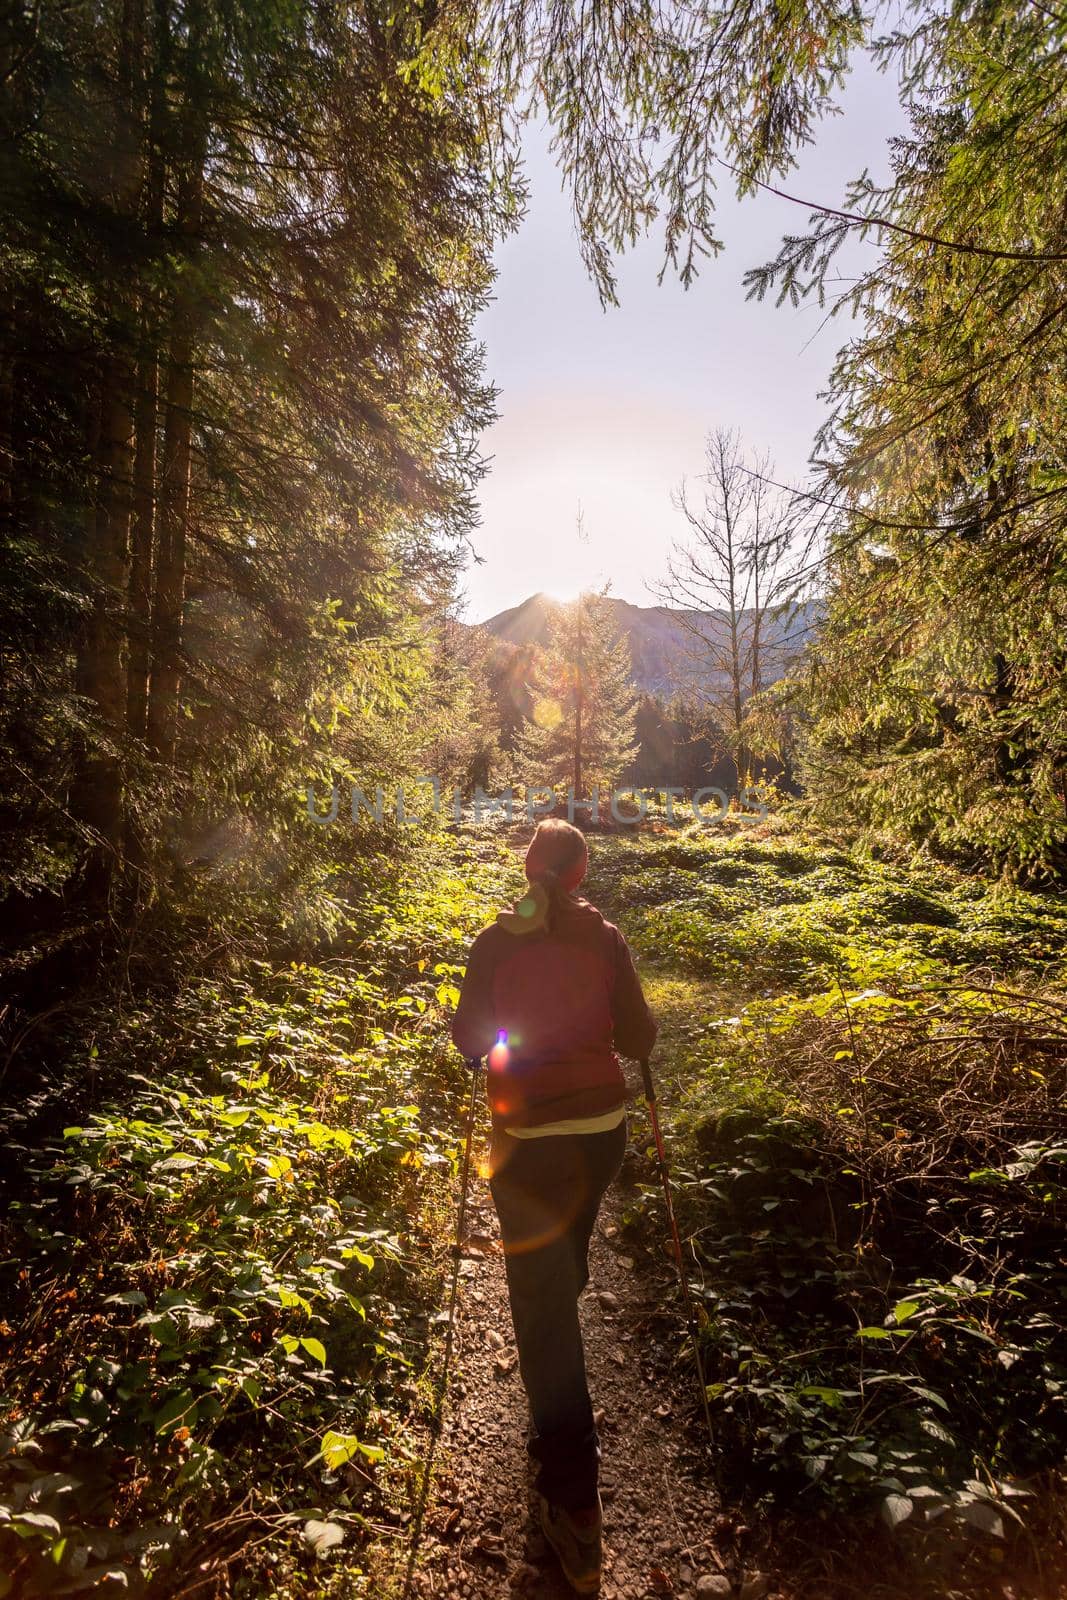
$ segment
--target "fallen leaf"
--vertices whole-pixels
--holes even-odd
[[[506,1556],[502,1538],[496,1535],[484,1534],[475,1539],[474,1548],[490,1559],[506,1565]]]

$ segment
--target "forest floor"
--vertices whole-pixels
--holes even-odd
[[[581,1302],[587,1365],[601,1436],[606,1559],[603,1600],[642,1600],[645,1595],[678,1595],[709,1594],[731,1594],[734,1563],[721,1538],[715,1489],[689,1420],[695,1390],[675,1370],[665,1327],[675,1319],[664,1307],[673,1281],[643,1272],[623,1244],[619,1218],[626,1199],[625,1175],[605,1203],[591,1253],[591,1283]],[[517,1591],[540,1600],[565,1600],[571,1593],[538,1527],[532,1463],[526,1453],[527,1409],[517,1364],[493,1207],[484,1183],[478,1181],[472,1225],[478,1249],[463,1262],[456,1369],[414,1593],[443,1597],[501,1597]],[[746,1597],[766,1590],[750,1581]]]
[[[647,1114],[632,1081],[631,1146],[619,1181],[605,1201],[592,1252],[592,1280],[581,1304],[590,1385],[602,1432],[605,1527],[604,1600],[686,1600],[715,1595],[757,1600],[762,1596],[981,1594],[1012,1600],[1050,1600],[1067,1592],[1062,1556],[1050,1540],[1035,1562],[1016,1572],[998,1547],[986,1561],[964,1529],[929,1561],[925,1579],[916,1581],[924,1560],[887,1547],[886,1529],[862,1513],[854,1528],[833,1501],[797,1518],[766,1515],[735,1481],[725,1498],[718,1484],[714,1449],[709,1452],[666,1239],[666,1224],[653,1183]],[[538,1527],[532,1465],[526,1453],[527,1408],[518,1373],[495,1215],[486,1185],[474,1178],[472,1219],[461,1270],[455,1370],[411,1592],[447,1600],[484,1600],[515,1593],[560,1600],[571,1593]],[[693,1042],[729,1014],[781,987],[805,989],[792,950],[785,958],[789,984],[757,961],[754,974],[724,961],[725,977],[692,958],[692,945],[654,940],[656,914],[687,885],[667,840],[653,836],[598,840],[590,894],[644,950],[643,979],[662,1028],[656,1054],[667,1086],[661,1108],[669,1127],[692,1092]],[[792,840],[779,838],[770,846],[733,839],[733,847],[787,869],[767,899],[780,902],[782,881],[797,865],[787,857]],[[671,895],[653,881],[627,905],[632,879],[663,861],[672,868]],[[716,1110],[747,1102],[743,1084],[718,1085]],[[714,1268],[702,1287],[715,1302]],[[743,1183],[748,1173],[734,1166],[727,1175]],[[682,1180],[691,1187],[700,1179],[686,1170]],[[682,1157],[692,1167],[691,1136]],[[760,1232],[750,1212],[746,1227]]]
[[[707,1443],[642,1100],[634,1098],[627,1161],[601,1212],[582,1312],[591,1389],[601,1419],[606,1535],[604,1600],[855,1600],[1060,1600],[1067,1592],[1062,1462],[1065,1427],[1064,1080],[1067,1063],[1067,906],[1062,898],[994,887],[934,863],[887,863],[772,820],[768,825],[673,831],[661,823],[593,840],[588,894],[630,939],[661,1033],[654,1062],[690,1281],[698,1302],[716,1445]],[[418,840],[393,886],[371,871],[344,950],[321,965],[252,963],[228,977],[97,1019],[91,1040],[72,1039],[70,1072],[88,1052],[107,1090],[74,1107],[82,1127],[10,1126],[14,1204],[3,1227],[0,1340],[0,1597],[113,1591],[160,1600],[434,1600],[565,1599],[570,1593],[536,1526],[526,1420],[493,1207],[481,1172],[474,1176],[443,1430],[432,1448],[466,1082],[446,1034],[470,937],[519,886],[524,831],[490,826]],[[412,1563],[419,1491],[430,1489]]]

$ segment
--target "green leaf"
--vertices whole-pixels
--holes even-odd
[[[183,1389],[170,1397],[156,1413],[153,1419],[156,1433],[161,1435],[179,1426],[192,1426],[196,1418],[196,1404],[194,1394],[188,1389]]]
[[[299,1308],[311,1315],[311,1304],[305,1297],[283,1285],[279,1285],[277,1291],[279,1302],[283,1308]]]
[[[833,1408],[842,1405],[842,1392],[835,1388],[813,1385],[809,1385],[799,1389],[797,1392],[800,1396],[817,1398]]]
[[[8,1525],[17,1533],[25,1531],[32,1533],[39,1532],[45,1532],[59,1536],[61,1532],[61,1526],[56,1518],[44,1513],[28,1511],[17,1514]]]
[[[885,1496],[880,1509],[882,1518],[890,1529],[895,1528],[910,1517],[914,1508],[914,1503],[907,1495],[891,1493]]]
[[[323,1437],[320,1451],[313,1461],[321,1458],[332,1472],[349,1461],[359,1451],[359,1440],[355,1435],[345,1434],[328,1429]]]
[[[999,1539],[1004,1537],[1003,1519],[995,1506],[983,1499],[976,1499],[962,1506],[962,1516],[968,1524]]]
[[[912,1392],[920,1398],[925,1399],[938,1406],[942,1410],[947,1412],[951,1409],[945,1399],[934,1391],[924,1386],[912,1385]]]
[[[315,1360],[325,1367],[327,1358],[325,1348],[321,1341],[314,1338],[302,1337],[299,1342],[301,1347]]]
[[[910,1319],[920,1308],[920,1302],[904,1299],[897,1303],[893,1310],[893,1316],[898,1325]]]
[[[341,1433],[328,1429],[323,1438],[321,1449],[308,1465],[321,1458],[332,1471],[350,1461],[357,1453],[372,1464],[384,1459],[385,1452],[382,1447],[366,1443],[354,1435]]]

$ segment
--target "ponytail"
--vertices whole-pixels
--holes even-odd
[[[544,917],[544,927],[547,933],[553,932],[558,914],[566,898],[566,892],[560,886],[558,868],[545,867],[538,870],[531,882],[540,885],[545,891],[547,898],[547,905]]]

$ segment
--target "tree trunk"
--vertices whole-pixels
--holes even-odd
[[[14,502],[14,418],[15,364],[14,321],[12,302],[6,293],[0,296],[0,506],[7,512]]]
[[[197,301],[185,272],[180,276],[173,309],[171,342],[168,356],[164,439],[159,484],[156,576],[152,613],[152,666],[147,717],[147,741],[159,761],[172,766],[175,756],[180,685],[186,572],[186,549],[190,494],[195,339],[198,319]],[[178,225],[186,240],[185,258],[190,262],[195,258],[202,211],[205,138],[201,132],[193,157],[183,172],[178,195]]]
[[[141,349],[137,403],[129,600],[130,620],[127,714],[131,736],[142,741],[147,735],[149,679],[151,660],[151,610],[156,501],[157,436],[159,417],[159,365],[160,309],[156,294],[148,290],[143,297],[141,319]],[[163,99],[169,51],[169,19],[162,9],[157,27],[156,55],[149,115],[149,143],[145,189],[145,229],[153,252],[157,249],[163,220],[165,161],[163,150]]]
[[[129,362],[123,355],[107,354],[101,360],[99,432],[96,454],[97,491],[88,562],[92,590],[91,607],[81,643],[80,690],[92,705],[95,724],[76,788],[76,814],[95,834],[84,882],[94,898],[105,890],[120,856],[123,816],[120,747],[124,732],[125,692],[122,657],[128,528],[129,524],[133,428]]]
[[[95,451],[95,503],[86,562],[91,592],[90,611],[81,642],[78,676],[80,691],[91,704],[94,724],[74,788],[76,815],[94,834],[82,880],[83,891],[90,900],[105,897],[121,857],[124,831],[122,748],[125,734],[126,698],[123,651],[125,637],[128,548],[132,502],[135,363],[133,353],[136,297],[125,281],[123,263],[115,263],[115,278],[103,296],[107,314],[106,346],[99,359],[99,428]],[[108,178],[109,202],[117,219],[128,226],[136,219],[140,186],[141,126],[133,79],[142,41],[142,0],[125,0],[119,27],[115,96]]]
[[[129,579],[130,632],[127,677],[127,722],[132,738],[144,740],[147,729],[155,497],[156,439],[158,412],[158,359],[154,349],[146,349],[140,364],[138,388]],[[152,340],[149,312],[144,319],[146,344]]]
[[[582,772],[582,702],[580,689],[576,705],[575,724],[575,742],[573,772],[573,791],[575,802],[581,798]]]
[[[734,727],[734,754],[738,792],[747,785],[747,758],[742,745],[743,705],[743,666],[738,623],[738,558],[732,512],[729,496],[731,492],[724,474],[724,515],[726,539],[730,640],[730,673]]]
[[[583,596],[578,595],[577,636],[575,737],[573,772],[573,796],[576,803],[582,796],[583,758],[583,714],[584,680],[583,600]]]

